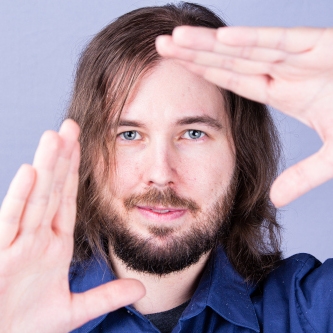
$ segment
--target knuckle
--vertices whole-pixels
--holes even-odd
[[[203,61],[200,53],[193,53],[195,52],[191,53],[193,54],[189,53],[186,59],[193,62],[197,64],[202,64]]]
[[[29,201],[28,199],[28,204],[36,206],[46,207],[48,205],[49,199],[49,195],[45,194],[45,195],[40,194],[38,195],[34,195],[30,196]]]
[[[194,51],[186,50],[185,50],[183,55],[184,59],[189,60],[187,61],[192,61],[196,62],[196,61],[200,60],[200,53]]]
[[[276,47],[278,49],[284,50],[285,49],[286,43],[287,32],[284,28],[282,31],[282,32],[277,40]]]
[[[110,294],[117,295],[119,296],[118,297],[109,297],[108,300],[110,307],[113,307],[111,308],[116,309],[123,305],[122,299],[119,297],[121,294],[122,296],[122,291],[121,286],[117,283],[114,284],[109,284],[108,286],[108,290]]]
[[[53,185],[53,191],[55,194],[59,194],[63,192],[62,191],[64,186],[64,181],[57,180],[59,181],[55,181]]]
[[[247,59],[251,58],[252,54],[252,49],[248,47],[242,47],[240,53],[241,58],[243,58]]]
[[[320,157],[324,163],[328,166],[328,168],[332,170],[333,173],[333,142],[332,144],[328,144],[324,146],[324,148],[320,153],[321,156]]]
[[[14,214],[7,214],[3,216],[2,217],[0,213],[1,218],[1,222],[11,225],[17,224],[18,223],[20,219],[20,215]]]
[[[221,66],[226,69],[233,69],[235,66],[235,60],[231,58],[222,58],[221,61]]]
[[[61,197],[61,204],[64,205],[68,206],[73,205],[77,204],[76,203],[76,195],[65,195]]]
[[[268,63],[267,65],[266,63],[267,69],[267,73],[272,73],[270,74],[274,76],[276,73],[276,68],[275,63]]]
[[[304,169],[302,165],[303,164],[296,164],[294,168],[295,174],[298,179],[303,179],[305,175]]]
[[[234,75],[230,75],[228,79],[227,80],[227,87],[229,87],[229,89],[236,90],[239,86],[239,80],[238,76]]]
[[[307,175],[307,173],[303,163],[299,163],[294,166],[295,182],[296,186],[298,184],[302,184],[303,190],[307,191],[312,188],[310,181],[310,179]],[[297,189],[297,186],[296,187]],[[303,194],[303,191],[302,192]]]

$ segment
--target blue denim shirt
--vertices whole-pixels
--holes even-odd
[[[197,289],[174,329],[173,333],[185,332],[190,333],[200,332],[205,333],[213,332],[234,333],[266,332],[270,333],[333,332],[333,258],[322,264],[313,257],[307,254],[298,254],[282,261],[281,265],[277,268],[260,284],[255,286],[245,283],[240,275],[234,270],[222,249],[218,248],[213,254],[206,267]],[[153,324],[131,306],[104,315],[89,322],[73,332],[78,333],[112,333],[160,332]],[[113,274],[106,263],[92,259],[84,270],[81,266],[72,267],[70,274],[70,284],[72,292],[81,292],[115,279]]]

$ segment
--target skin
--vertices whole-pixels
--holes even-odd
[[[315,130],[323,142],[322,148],[315,154],[284,171],[275,181],[271,190],[271,199],[276,206],[280,207],[289,203],[313,188],[327,181],[333,177],[333,79],[333,28],[320,29],[316,28],[257,28],[233,27],[213,29],[182,26],[174,29],[172,36],[159,36],[156,42],[157,51],[163,56],[177,60],[186,68],[223,88],[230,90],[238,94],[262,103],[268,104],[297,119]]]
[[[132,280],[119,280],[99,287],[82,294],[71,294],[68,285],[68,270],[72,254],[79,158],[79,149],[77,141],[79,130],[74,122],[66,120],[58,132],[45,132],[37,149],[33,165],[23,165],[13,180],[1,208],[0,215],[0,326],[2,332],[67,332],[100,315],[136,301],[144,296],[145,290],[140,282]],[[319,152],[283,173],[273,186],[271,196],[277,207],[287,203],[314,187],[333,177],[333,107],[333,34],[332,29],[227,28],[216,30],[183,27],[176,29],[172,37],[161,37],[157,42],[157,49],[164,56],[178,59],[184,67],[214,83],[242,95],[271,105],[309,125],[319,134],[323,141],[323,146]]]
[[[70,294],[68,279],[69,267],[73,251],[73,229],[75,221],[79,158],[79,145],[77,140],[79,132],[77,124],[70,120],[66,120],[58,133],[50,131],[44,133],[40,141],[32,166],[24,165],[20,168],[11,185],[2,205],[0,213],[0,288],[0,310],[3,314],[1,325],[1,332],[68,332],[89,320],[111,309],[116,309],[143,296],[145,292],[141,282],[130,280],[123,280],[103,285],[93,290],[80,294]],[[90,304],[99,304],[92,308]],[[107,296],[113,294],[112,298]]]
[[[120,123],[125,125],[118,127],[117,148],[117,174],[111,185],[117,188],[113,195],[109,194],[113,206],[124,219],[127,227],[137,235],[146,239],[154,237],[154,243],[161,248],[165,247],[169,238],[182,235],[194,225],[198,226],[211,211],[214,203],[224,196],[232,177],[235,166],[234,148],[229,129],[230,127],[221,92],[212,84],[194,74],[171,60],[164,60],[147,76],[142,81],[122,113]],[[196,264],[183,271],[160,278],[126,269],[125,264],[113,255],[112,260],[113,267],[118,277],[125,278],[129,277],[137,279],[143,283],[147,292],[144,298],[135,303],[135,307],[144,313],[161,312],[182,304],[191,296],[196,280],[208,258],[207,254]],[[124,208],[123,202],[129,195],[145,193],[149,188],[156,188],[162,191],[170,187],[179,195],[193,200],[200,208],[199,214],[194,217],[189,210],[171,206],[137,207],[127,212]],[[149,232],[149,227],[166,227],[176,229],[169,237],[155,237]],[[197,121],[190,124],[178,124],[181,120],[200,117],[214,120],[214,125]],[[153,213],[150,208],[154,208],[160,211],[168,209],[174,213]],[[199,130],[198,139],[191,137],[189,131]],[[134,137],[133,141],[127,138],[128,133]],[[111,184],[107,184],[105,194]]]

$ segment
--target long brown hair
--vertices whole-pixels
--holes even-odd
[[[201,26],[213,28],[222,27],[226,25],[215,13],[200,5],[182,2],[176,5],[171,3],[160,7],[148,7],[135,10],[120,17],[95,36],[83,52],[78,65],[72,100],[67,115],[78,123],[81,128],[80,138],[82,159],[80,169],[77,220],[75,231],[74,262],[85,260],[94,254],[106,259],[108,255],[105,245],[106,235],[101,223],[98,207],[101,194],[94,176],[94,168],[102,155],[104,162],[103,176],[105,181],[113,170],[115,151],[115,133],[111,130],[116,128],[124,105],[134,86],[147,71],[151,70],[161,59],[155,49],[155,40],[158,35],[165,34],[171,35],[174,28],[181,25]],[[235,268],[247,281],[259,281],[269,273],[281,256],[279,248],[279,226],[276,220],[276,211],[269,199],[269,188],[276,175],[280,150],[277,132],[269,112],[265,106],[238,96],[228,91],[222,91],[232,125],[232,134],[236,149],[237,192],[232,216],[227,224],[221,242],[229,259]]]

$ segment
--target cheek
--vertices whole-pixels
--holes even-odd
[[[189,181],[195,186],[199,186],[205,188],[209,191],[217,185],[225,184],[228,185],[229,180],[232,176],[234,167],[234,162],[223,159],[215,159],[207,160],[204,162],[200,161],[195,167],[187,168],[184,174],[186,174]]]
[[[142,174],[142,164],[140,160],[136,156],[136,154],[130,153],[118,153],[116,157],[116,172],[114,182],[117,186],[117,191],[122,191],[129,188],[130,190],[134,186],[140,182]]]
[[[183,174],[186,175],[188,186],[192,191],[194,193],[203,198],[207,198],[224,193],[231,181],[235,167],[235,157],[233,151],[224,145],[208,153],[208,151],[203,151],[192,160],[192,163],[188,163],[183,168]]]

